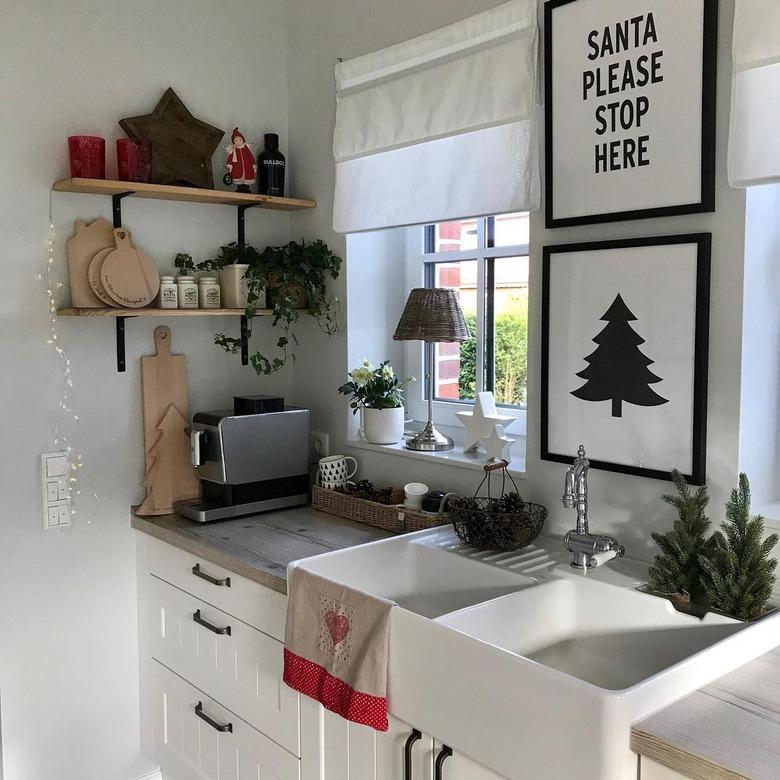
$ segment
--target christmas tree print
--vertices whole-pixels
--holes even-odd
[[[593,340],[599,347],[584,360],[590,365],[576,376],[588,381],[571,394],[585,401],[598,402],[612,400],[612,417],[621,418],[623,402],[641,406],[656,406],[668,403],[668,399],[661,397],[649,385],[664,381],[647,369],[654,361],[645,356],[638,347],[646,341],[637,334],[629,323],[637,320],[619,293],[601,320],[609,323]]]

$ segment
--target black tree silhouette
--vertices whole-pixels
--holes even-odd
[[[590,402],[612,401],[612,417],[622,417],[623,402],[641,406],[658,406],[669,402],[654,391],[649,385],[664,381],[647,369],[654,361],[645,356],[638,347],[646,341],[634,331],[629,322],[637,320],[619,293],[601,320],[609,323],[593,340],[599,347],[584,360],[590,365],[576,376],[586,380],[586,384],[571,393],[576,397]]]

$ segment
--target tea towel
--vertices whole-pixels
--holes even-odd
[[[339,584],[291,564],[288,570],[288,600],[284,655],[284,682],[292,688],[320,702],[323,706],[350,721],[370,726],[379,731],[388,730],[387,681],[391,609],[395,606],[394,602]]]

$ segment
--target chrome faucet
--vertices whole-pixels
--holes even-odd
[[[589,532],[588,507],[588,487],[587,478],[590,465],[584,446],[580,445],[576,459],[566,473],[564,493],[561,500],[566,509],[576,509],[577,515],[576,528],[566,534],[564,541],[568,551],[572,553],[572,567],[584,570],[597,567],[616,557],[623,557],[626,549],[612,537],[605,535],[594,535]]]

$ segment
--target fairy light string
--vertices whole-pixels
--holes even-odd
[[[51,195],[50,194],[48,235],[46,249],[46,260],[44,270],[37,275],[45,290],[49,320],[47,342],[52,347],[62,372],[62,382],[58,406],[58,412],[53,433],[53,444],[60,450],[64,451],[69,465],[70,511],[72,522],[77,518],[76,506],[77,500],[81,493],[81,477],[80,473],[84,466],[84,459],[82,454],[74,449],[69,431],[79,423],[79,417],[76,411],[75,393],[70,359],[59,338],[57,316],[56,293],[64,284],[55,278],[54,271],[56,244],[56,231],[52,213]]]

